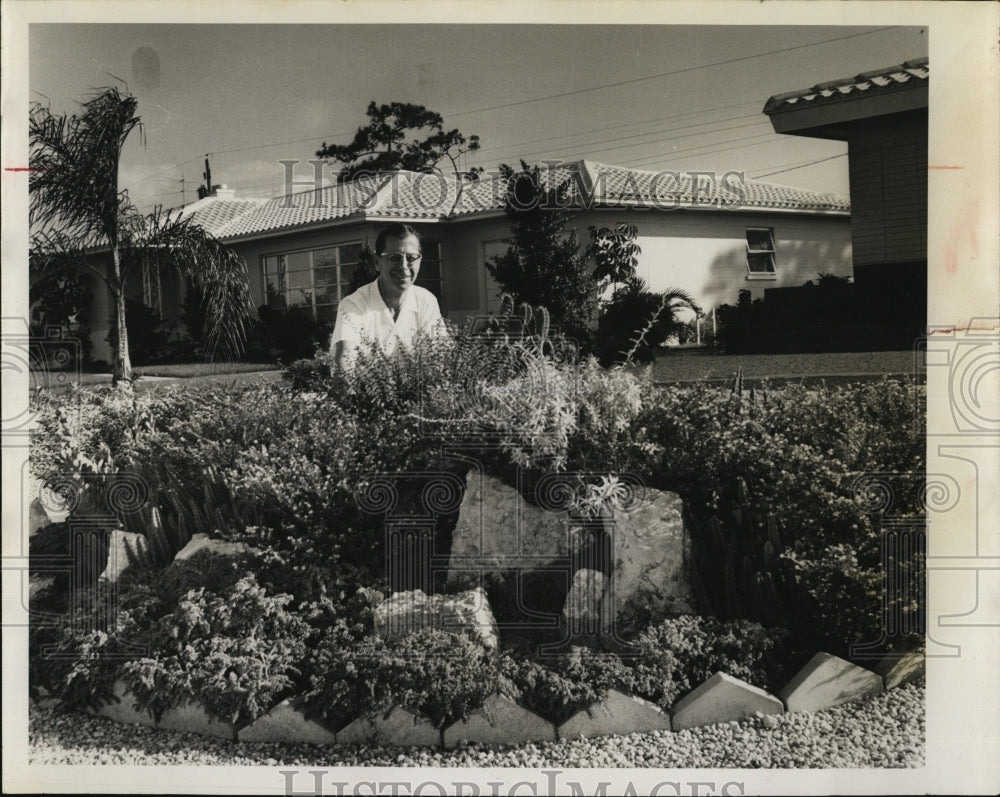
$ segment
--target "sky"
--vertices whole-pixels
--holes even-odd
[[[443,115],[445,128],[480,136],[481,150],[466,157],[464,165],[495,169],[499,163],[579,158],[646,169],[741,171],[749,178],[848,196],[846,143],[775,134],[762,110],[767,97],[928,55],[927,28],[912,26],[824,26],[349,24],[31,24],[29,31],[29,97],[60,113],[78,111],[78,103],[97,87],[124,84],[138,99],[145,134],[128,140],[119,181],[142,210],[194,201],[208,153],[213,182],[235,188],[237,196],[270,197],[286,192],[286,160],[298,160],[293,179],[311,181],[314,168],[307,163],[324,143],[347,143],[364,119],[369,101],[418,103]]]

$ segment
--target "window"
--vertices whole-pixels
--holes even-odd
[[[746,228],[748,279],[776,279],[773,228]]]
[[[425,288],[433,293],[437,299],[441,302],[441,265],[440,242],[423,240],[421,244],[422,258],[419,273],[415,284]]]
[[[361,243],[350,243],[309,250],[269,255],[262,257],[265,285],[266,301],[268,306],[275,309],[304,308],[318,321],[333,323],[339,303],[347,294],[349,285],[361,251]]]
[[[144,305],[154,310],[158,314],[162,316],[162,300],[159,269],[150,266],[144,262],[142,266],[143,300]]]

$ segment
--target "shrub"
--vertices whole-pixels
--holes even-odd
[[[247,361],[279,361],[289,363],[299,359],[312,357],[318,351],[328,348],[333,328],[329,323],[315,321],[310,310],[300,307],[277,309],[262,304],[258,309],[258,317],[248,336],[244,355]]]
[[[409,634],[399,640],[387,642],[377,637],[367,637],[354,644],[346,644],[344,631],[325,636],[310,659],[311,686],[306,698],[311,709],[336,727],[341,727],[349,720],[398,704],[428,717],[436,728],[443,728],[478,708],[497,687],[499,670],[493,655],[465,636],[436,631],[426,631]]]
[[[844,655],[852,643],[880,638],[881,563],[879,519],[865,512],[854,491],[859,477],[870,472],[907,472],[921,479],[924,469],[921,415],[915,412],[914,391],[891,379],[876,383],[810,391],[800,386],[763,391],[754,400],[701,386],[659,392],[637,423],[644,428],[647,441],[661,447],[660,466],[652,475],[654,485],[681,492],[690,518],[701,579],[716,598],[715,609],[724,617],[741,616],[765,622],[781,622]],[[855,564],[837,595],[826,592],[824,563],[839,551]],[[921,514],[918,490],[901,497],[893,511],[902,517]],[[912,617],[914,606],[899,606]],[[903,565],[916,577],[919,568]]]
[[[633,643],[639,652],[633,663],[635,670],[635,692],[666,709],[717,672],[721,671],[764,689],[776,691],[785,684],[797,665],[804,663],[790,645],[791,636],[787,630],[773,628],[767,629],[756,623],[744,621],[726,622],[711,618],[687,615],[666,620],[645,630]]]
[[[288,609],[291,595],[269,595],[250,572],[225,591],[200,586],[185,592],[170,612],[160,618],[139,638],[150,647],[148,654],[126,663],[121,674],[140,704],[158,713],[183,701],[184,697],[194,697],[213,715],[241,726],[253,721],[289,692],[306,651],[308,625]]]
[[[526,707],[555,724],[561,724],[577,712],[600,700],[612,688],[627,693],[633,692],[634,673],[616,654],[608,652],[596,652],[580,646],[572,646],[568,652],[559,656],[546,657],[543,661],[505,656],[502,662],[503,673],[514,696]]]

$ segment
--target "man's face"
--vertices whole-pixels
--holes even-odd
[[[386,239],[384,251],[378,254],[380,280],[384,290],[395,295],[400,295],[414,284],[419,271],[421,250],[418,239],[413,235],[400,238],[390,237]]]

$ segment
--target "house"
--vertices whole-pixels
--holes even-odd
[[[763,109],[777,133],[848,142],[853,270],[857,297],[867,317],[885,327],[881,345],[909,347],[926,330],[927,272],[927,183],[929,59],[923,58],[769,97]]]
[[[510,228],[503,209],[507,184],[498,173],[465,182],[435,174],[395,172],[272,199],[244,199],[225,186],[181,209],[182,214],[237,250],[247,263],[255,306],[306,307],[316,320],[332,323],[364,244],[373,245],[380,228],[389,221],[406,221],[421,231],[424,257],[417,282],[437,294],[445,316],[456,322],[497,310],[499,290],[486,269],[487,259],[506,251]],[[542,164],[543,179],[550,185],[566,184],[578,242],[587,243],[589,226],[612,226],[625,220],[639,228],[639,274],[653,291],[672,287],[686,289],[705,309],[734,299],[743,287],[760,297],[765,286],[798,285],[822,272],[851,276],[850,207],[844,198],[745,179],[741,173],[653,172],[581,160]],[[165,316],[175,315],[182,290],[175,282],[144,274],[141,298]],[[108,330],[93,329],[95,347]],[[95,324],[110,314],[92,313]]]

